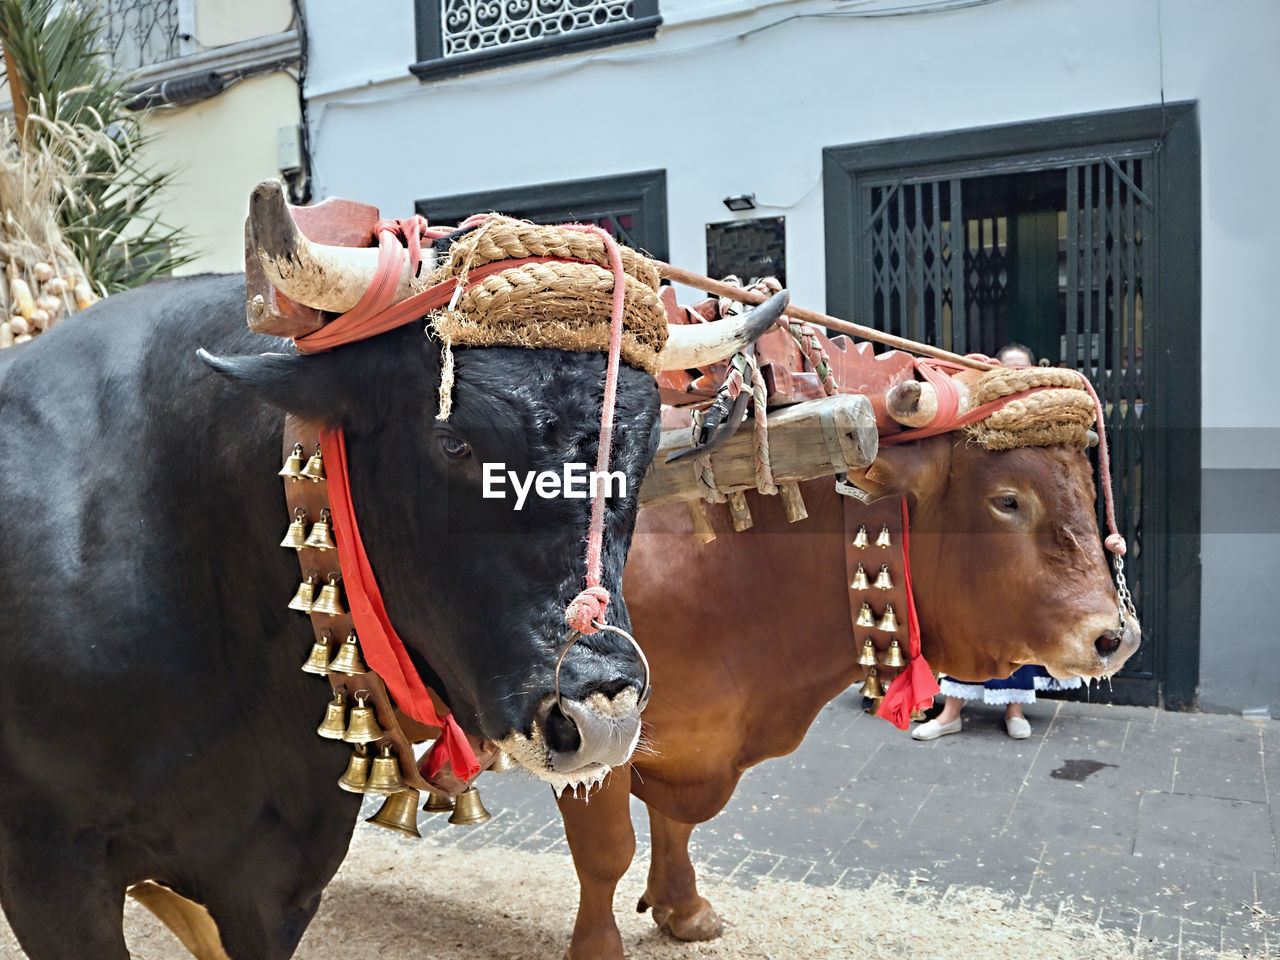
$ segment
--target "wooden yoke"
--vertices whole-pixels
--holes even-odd
[[[253,331],[294,339],[319,330],[332,315],[296,302],[276,290],[267,278],[258,259],[255,239],[248,219],[245,220],[245,240],[246,315],[248,327]],[[374,227],[380,217],[377,207],[340,198],[330,198],[312,206],[287,206],[302,235],[316,242],[334,246],[367,247],[375,245]]]

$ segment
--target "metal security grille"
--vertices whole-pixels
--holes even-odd
[[[1117,518],[1130,549],[1126,561],[1131,592],[1148,636],[1161,628],[1159,605],[1144,604],[1143,509],[1143,451],[1147,432],[1143,416],[1142,352],[1144,319],[1143,278],[1150,273],[1151,246],[1146,235],[1152,201],[1142,188],[1146,164],[1143,158],[1109,159],[1066,169],[1065,232],[1062,255],[1063,294],[1061,363],[1088,376],[1101,398],[1106,416]],[[1124,671],[1131,675],[1153,674],[1155,645],[1145,643]]]
[[[441,25],[444,57],[516,45],[627,22],[633,19],[632,3],[627,0],[459,0],[442,0]]]
[[[881,330],[944,347],[958,353],[994,353],[1004,342],[1025,337],[1049,362],[1082,371],[1094,385],[1105,406],[1118,520],[1129,546],[1127,578],[1147,636],[1161,629],[1159,604],[1143,604],[1152,561],[1143,554],[1143,452],[1149,440],[1143,416],[1142,349],[1144,330],[1143,278],[1150,274],[1152,201],[1142,187],[1149,157],[1131,154],[1120,158],[1098,158],[1068,166],[992,176],[864,179],[858,185],[855,231],[862,231],[856,265],[861,274],[858,295],[863,321]],[[1156,644],[1145,643],[1121,675],[1141,680],[1156,679]]]
[[[97,11],[103,25],[102,42],[106,54],[117,69],[132,70],[173,59],[183,54],[183,42],[186,38],[180,22],[180,0],[102,0]]]

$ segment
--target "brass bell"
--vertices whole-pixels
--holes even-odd
[[[870,606],[867,602],[863,602],[855,622],[857,626],[868,627],[872,627],[876,626],[876,621],[874,615]]]
[[[329,672],[330,666],[330,646],[327,633],[323,636],[316,640],[311,649],[310,655],[301,668],[303,672],[322,676],[326,676]]]
[[[308,460],[306,464],[303,468],[300,475],[305,478],[314,482],[326,480],[320,444],[316,444],[315,451]]]
[[[329,665],[329,671],[355,676],[369,672],[361,657],[355,633],[351,633],[340,646],[336,655]]]
[[[427,801],[422,808],[423,812],[431,813],[452,812],[455,806],[453,798],[440,794],[429,792]]]
[[[296,443],[281,469],[277,475],[293,481],[301,480],[302,476],[303,460],[302,461],[303,449],[301,443]]]
[[[417,807],[420,794],[418,790],[409,788],[402,790],[388,796],[379,810],[365,822],[396,831],[412,838],[422,839],[417,827]]]
[[[399,770],[399,762],[390,745],[384,745],[381,754],[373,759],[369,778],[365,785],[365,793],[383,794],[389,796],[404,791],[406,787]]]
[[[491,819],[491,815],[484,806],[476,789],[473,785],[464,791],[456,798],[454,811],[449,818],[448,823],[455,825],[475,825]]]
[[[857,663],[862,666],[875,668],[877,661],[876,650],[872,639],[868,636],[865,640]]]
[[[905,666],[906,661],[903,659],[901,647],[896,638],[891,643],[882,661],[885,666],[894,669],[899,669]]]
[[[372,759],[369,755],[365,746],[361,744],[354,751],[346,771],[337,783],[344,791],[363,794],[368,777]]]
[[[325,614],[331,617],[342,616],[347,612],[343,607],[340,600],[337,584],[341,576],[335,572],[329,574],[326,583],[311,608],[312,612]]]
[[[870,544],[865,525],[860,525],[859,529],[852,542],[853,546],[860,549],[864,549]]]
[[[865,570],[860,562],[850,584],[850,589],[859,590],[864,590],[869,588],[869,582]]]
[[[322,510],[320,518],[313,526],[309,535],[305,537],[304,546],[323,551],[335,549],[335,545],[331,537],[330,526],[330,512],[327,508]]]
[[[341,693],[335,693],[334,699],[328,703],[323,721],[317,730],[318,735],[324,738],[338,740],[342,740],[346,730],[345,715],[345,703]]]
[[[886,607],[885,612],[879,622],[874,625],[879,630],[892,633],[897,632],[898,626],[892,605],[890,602]]]
[[[506,772],[514,768],[516,765],[505,751],[499,750],[490,765],[486,768],[488,772],[501,773]]]
[[[306,512],[304,508],[298,506],[294,512],[294,517],[287,530],[286,534],[280,543],[281,547],[299,550],[306,545]]]
[[[875,700],[884,696],[884,691],[879,682],[878,673],[875,667],[870,667],[867,671],[866,678],[859,691],[863,697]]]
[[[294,596],[288,604],[288,608],[294,610],[310,614],[314,601],[314,585],[317,579],[314,573],[308,573],[306,577],[300,584]]]
[[[880,571],[875,580],[873,585],[876,589],[885,590],[892,590],[893,586],[887,564],[883,564]]]
[[[875,541],[875,546],[882,548],[889,548],[892,544],[889,529],[887,525],[883,525],[881,531],[878,535]]]
[[[357,705],[352,708],[350,718],[342,739],[349,743],[368,743],[381,739],[384,735],[383,731],[377,722],[375,708],[366,705],[364,696],[357,694]]]

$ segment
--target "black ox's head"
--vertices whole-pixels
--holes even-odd
[[[442,345],[418,322],[321,354],[276,353],[206,359],[216,370],[250,388],[282,410],[344,428],[356,518],[390,616],[425,682],[443,695],[464,730],[497,742],[522,764],[558,788],[596,781],[611,767],[627,760],[638,739],[644,668],[635,647],[614,633],[600,632],[582,638],[568,650],[559,671],[559,699],[555,692],[556,661],[568,637],[565,607],[583,587],[591,498],[564,495],[566,463],[595,469],[606,361],[604,354],[504,347],[454,348],[455,376],[449,420],[438,420]],[[609,471],[618,473],[608,490],[601,583],[611,595],[606,619],[612,626],[631,629],[620,580],[636,516],[639,487],[659,441],[659,397],[653,376],[625,365],[620,370]],[[784,300],[734,322],[734,334],[715,349],[731,352],[772,323]],[[682,367],[708,359],[704,336],[692,355],[679,343],[669,363]]]

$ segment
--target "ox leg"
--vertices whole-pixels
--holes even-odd
[[[124,883],[112,879],[102,858],[87,850],[69,849],[54,853],[26,843],[11,832],[2,841],[5,847],[3,867],[0,871],[0,897],[8,921],[25,955],[32,960],[130,960],[123,932]]]
[[[631,863],[635,849],[635,838],[629,810],[630,788],[630,767],[624,766],[614,769],[601,786],[590,795],[589,801],[572,797],[566,792],[557,800],[580,884],[579,907],[566,960],[623,960],[622,942],[613,913],[613,899],[617,884]]]
[[[688,843],[695,825],[669,819],[649,806],[652,844],[651,862],[646,891],[636,907],[640,912],[652,906],[654,920],[661,929],[680,940],[695,941],[717,938],[723,931],[723,923],[710,903],[698,894],[695,871],[688,854]]]

